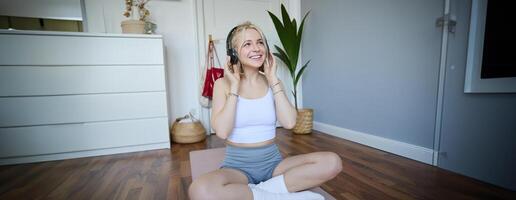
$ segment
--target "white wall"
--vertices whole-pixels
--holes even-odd
[[[60,19],[77,20],[82,21],[82,16],[81,9],[80,0],[0,0],[0,15],[12,16],[25,17],[44,18],[51,19]]]
[[[463,92],[466,74],[469,26],[472,3],[470,0],[462,0],[458,1],[452,1],[450,9],[457,20],[456,33],[449,38],[446,73],[445,80],[440,147],[439,152],[446,152],[439,157],[438,166],[442,168],[469,176],[516,191],[516,174],[514,170],[516,166],[516,161],[514,154],[516,150],[516,103],[516,94],[505,94],[501,93],[495,94],[467,93]]]
[[[371,0],[337,0],[329,1],[305,0],[301,2],[303,12],[312,10],[305,25],[303,52],[304,59],[311,59],[310,67],[306,69],[303,84],[305,106],[315,109],[315,121],[427,148],[433,148],[437,90],[439,70],[442,29],[435,26],[435,19],[443,14],[443,1],[427,1],[393,0],[388,2]]]
[[[302,0],[301,4],[302,12],[312,11],[307,19],[303,36],[303,60],[312,60],[305,72],[303,81],[304,105],[314,109],[314,129],[389,152],[428,163],[432,162],[435,120],[437,98],[442,28],[435,27],[435,19],[443,14],[443,1],[426,1],[392,0],[388,2],[371,0],[328,0],[324,1],[310,0]]]
[[[178,117],[182,116],[194,109],[196,113],[199,106],[198,100],[199,92],[197,69],[199,65],[196,48],[197,42],[195,26],[194,0],[172,1],[161,1],[153,0],[146,5],[151,14],[149,19],[158,25],[156,33],[163,36],[165,48],[165,60],[168,79],[167,83],[169,102],[169,116],[171,121]],[[85,0],[86,12],[88,27],[88,32],[121,33],[120,22],[126,19],[123,15],[125,7],[124,1],[120,0]]]

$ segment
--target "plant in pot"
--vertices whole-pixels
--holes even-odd
[[[292,131],[297,134],[306,134],[311,133],[313,124],[313,109],[299,109],[297,104],[297,85],[303,73],[310,61],[306,62],[298,71],[297,68],[302,34],[305,20],[309,13],[306,13],[301,22],[299,29],[297,26],[296,20],[290,18],[283,4],[281,6],[282,22],[279,18],[269,11],[268,12],[272,20],[280,40],[283,47],[283,49],[276,45],[273,45],[278,52],[273,54],[280,59],[285,64],[289,71],[292,79],[293,87],[292,93],[295,101],[295,107],[298,113],[297,116],[296,124]]]
[[[145,33],[145,28],[147,21],[147,19],[150,14],[149,10],[145,9],[145,5],[150,0],[125,0],[126,10],[123,15],[129,19],[125,20],[121,22],[122,30],[123,33],[132,33],[141,34]],[[135,18],[137,13],[140,17]]]

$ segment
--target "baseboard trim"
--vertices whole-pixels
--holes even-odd
[[[15,164],[30,163],[48,161],[68,159],[96,156],[98,156],[125,153],[143,151],[149,150],[164,149],[170,149],[170,142],[164,142],[160,143],[146,144],[141,145],[129,146],[102,149],[88,150],[86,151],[68,152],[52,154],[39,155],[18,157],[0,158],[0,165],[10,165]]]
[[[391,153],[428,164],[432,165],[434,151],[431,149],[407,143],[402,142],[373,135],[352,130],[314,121],[314,130],[315,130],[331,135],[348,140],[368,146]]]

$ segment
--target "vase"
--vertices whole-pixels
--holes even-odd
[[[142,34],[146,33],[145,32],[145,23],[144,21],[129,19],[131,20],[125,20],[121,22],[122,32],[123,33]]]
[[[145,25],[144,32],[147,34],[154,34],[156,33],[157,25],[154,23],[147,21],[146,23],[145,21]]]
[[[308,134],[312,132],[313,124],[313,109],[299,109],[297,113],[296,123],[292,131],[295,134]]]

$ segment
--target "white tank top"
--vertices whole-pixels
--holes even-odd
[[[269,88],[266,95],[263,97],[255,99],[249,99],[238,97],[236,111],[234,128],[228,138],[229,141],[236,143],[253,143],[266,141],[275,138],[276,130],[276,119],[274,99],[271,89]]]

